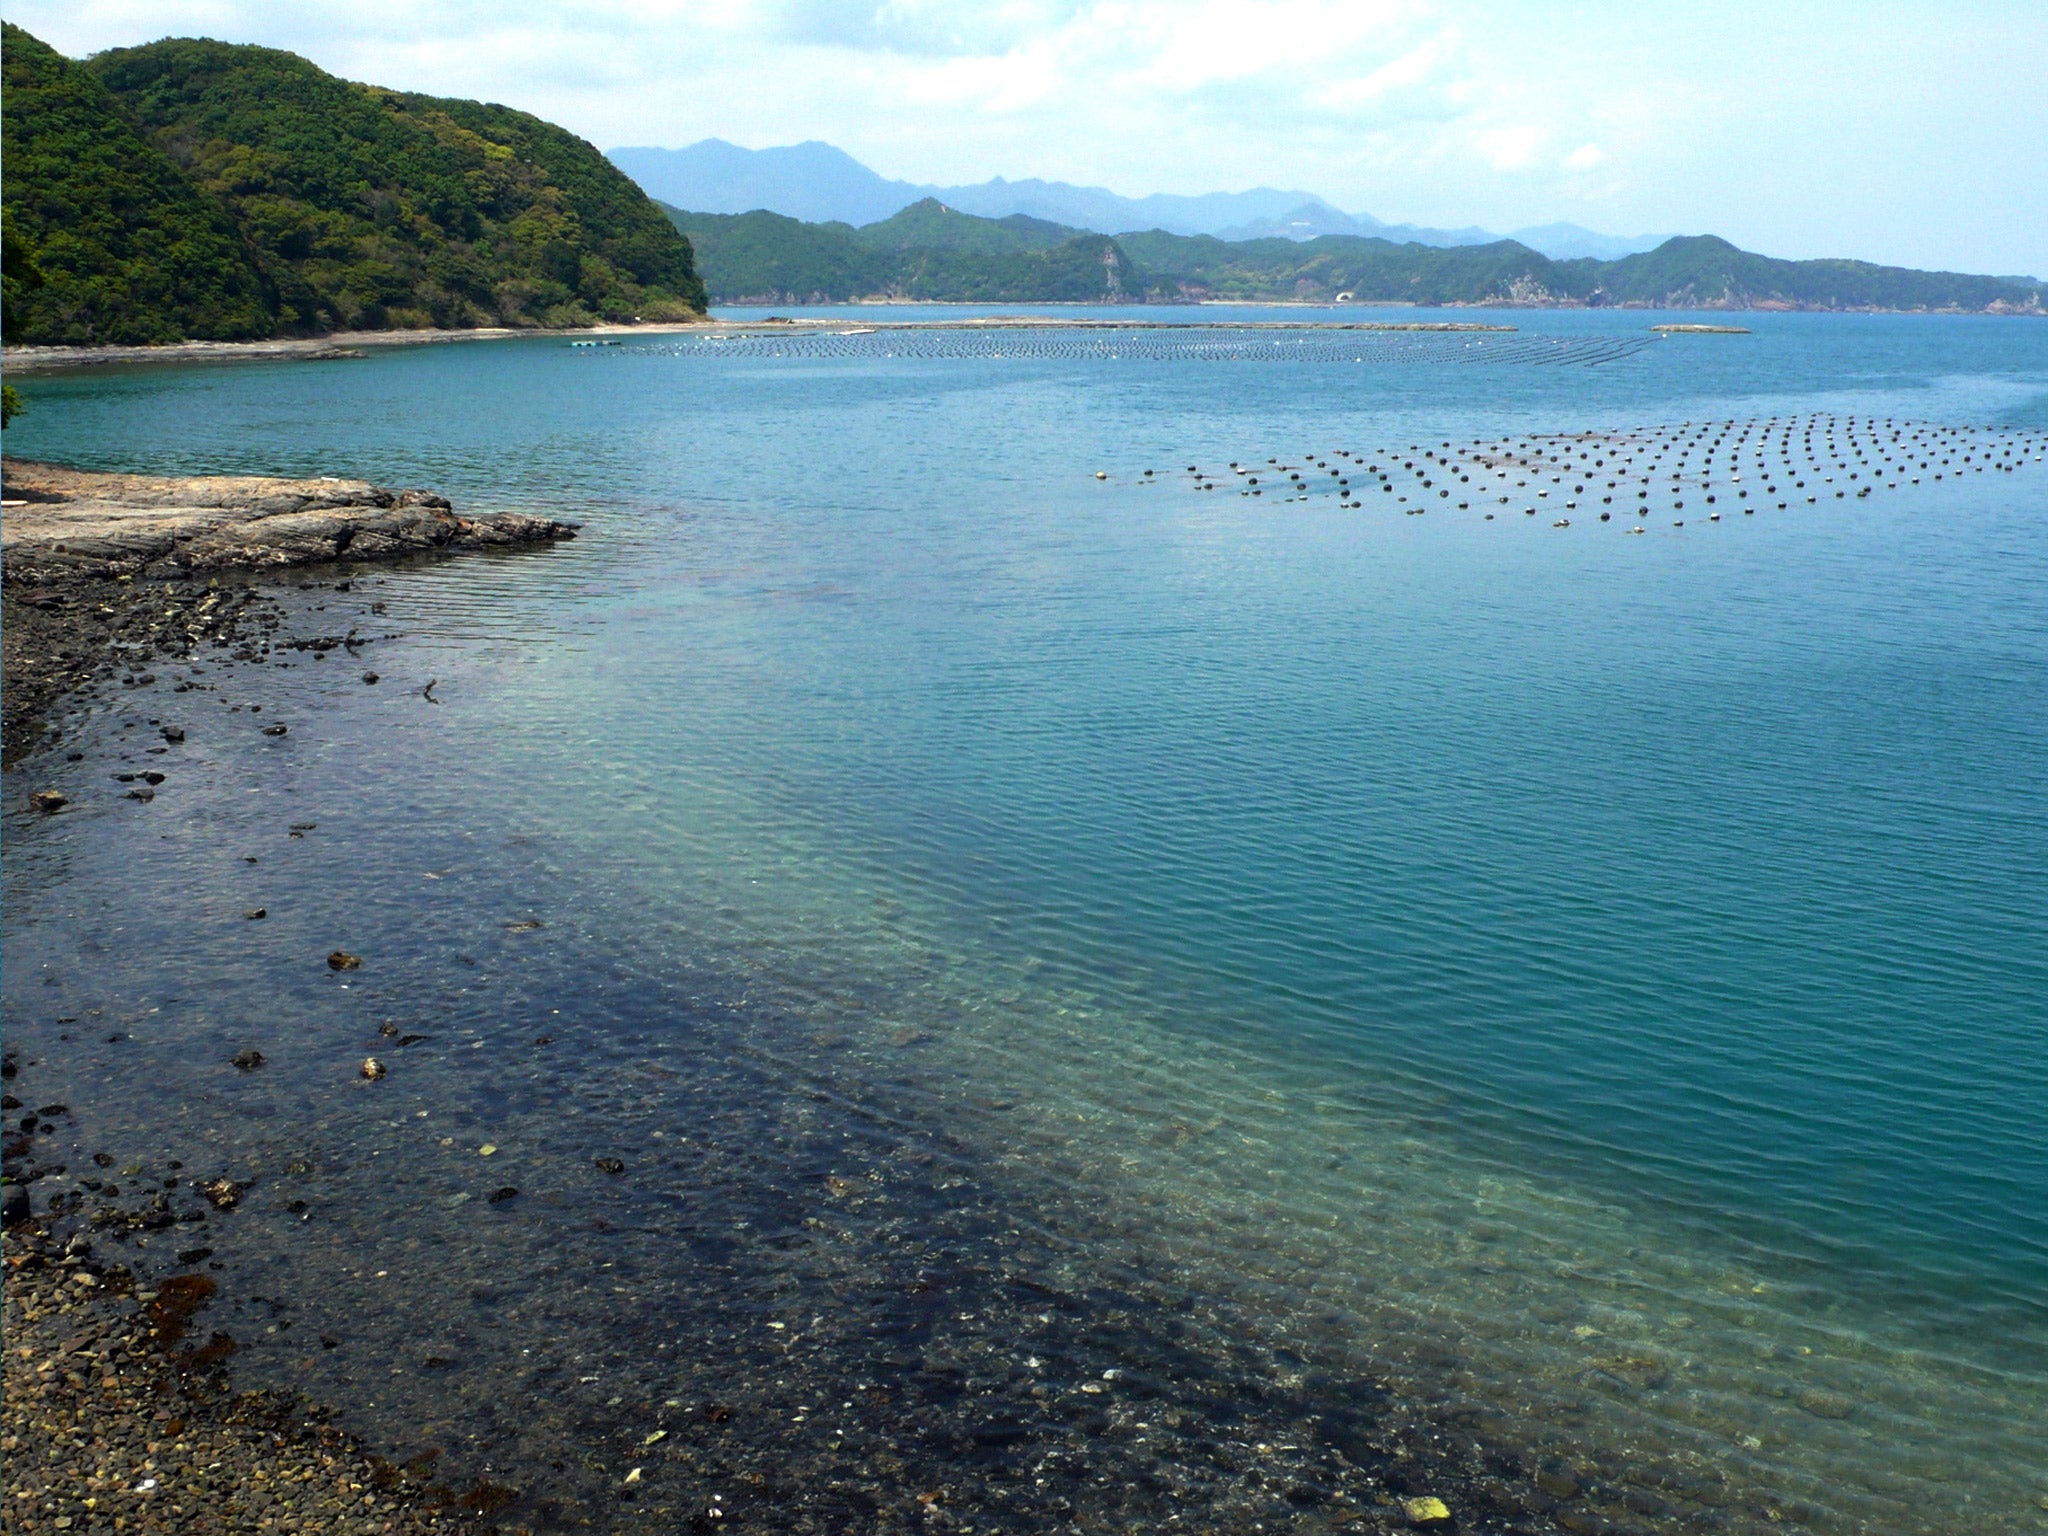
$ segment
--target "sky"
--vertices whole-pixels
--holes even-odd
[[[602,147],[687,144],[713,135],[755,148],[821,138],[895,179],[943,184],[1033,176],[1109,187],[1128,196],[1282,186],[1391,222],[1508,229],[1566,219],[1611,234],[1712,232],[1773,256],[1847,256],[1917,267],[2048,277],[2048,4],[2041,0],[1818,0],[1483,4],[1467,0],[632,0],[8,0],[7,17],[72,56],[176,34],[286,47],[345,77],[410,90],[501,101],[562,123]]]

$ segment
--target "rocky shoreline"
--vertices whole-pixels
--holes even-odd
[[[457,515],[446,497],[425,489],[388,489],[366,481],[333,477],[303,480],[250,476],[153,476],[87,471],[10,459],[3,478],[6,515],[0,530],[0,554],[7,584],[39,586],[72,577],[172,579],[232,570],[259,570],[349,560],[389,560],[416,554],[542,543],[573,537],[578,524],[517,513]]]
[[[436,1481],[431,1464],[396,1466],[370,1453],[301,1395],[236,1391],[228,1366],[233,1336],[200,1323],[215,1290],[204,1226],[239,1204],[244,1188],[226,1180],[183,1180],[177,1162],[148,1171],[101,1154],[83,1171],[48,1162],[45,1138],[71,1115],[62,1103],[31,1107],[15,1094],[21,1063],[11,1045],[5,1059],[5,1368],[0,1450],[8,1468],[5,1525],[9,1532],[267,1532],[461,1536],[484,1525],[510,1495],[484,1481],[457,1490]],[[463,550],[541,544],[575,536],[576,524],[518,514],[456,516],[443,496],[352,482],[110,475],[8,461],[0,597],[4,628],[5,754],[9,764],[46,742],[44,725],[67,694],[117,676],[138,688],[154,684],[153,663],[198,661],[206,651],[253,663],[272,651],[353,648],[356,636],[287,637],[283,607],[260,583],[288,570]],[[107,1257],[108,1243],[145,1245],[154,1236],[164,1253],[136,1266]],[[46,1179],[71,1191],[46,1210],[30,1200]],[[132,796],[147,799],[159,774],[141,773]],[[62,810],[61,795],[37,795],[38,810]]]
[[[12,764],[35,744],[53,704],[76,688],[118,675],[138,676],[152,660],[215,649],[252,661],[267,651],[278,618],[255,578],[299,568],[551,543],[575,537],[577,523],[519,513],[457,514],[445,496],[422,489],[395,490],[354,479],[293,480],[250,476],[169,477],[103,473],[10,459],[5,466],[5,517],[0,523],[0,633],[4,633],[4,759]]]
[[[0,1449],[8,1467],[6,1528],[11,1532],[378,1532],[463,1536],[503,1500],[498,1490],[483,1482],[460,1491],[434,1484],[431,1465],[393,1466],[329,1423],[318,1409],[285,1393],[236,1393],[226,1363],[236,1347],[232,1335],[204,1325],[203,1313],[216,1288],[203,1269],[211,1249],[193,1245],[179,1253],[178,1273],[154,1280],[100,1256],[87,1228],[65,1233],[26,1214],[26,1199],[11,1199],[4,1243],[6,1342]],[[178,1174],[134,1184],[140,1170],[119,1170],[132,1195],[128,1207],[104,1206],[94,1213],[92,1231],[162,1231],[205,1219],[208,1205],[238,1197],[234,1189],[191,1188],[192,1209],[174,1210]],[[187,1242],[198,1244],[200,1228],[187,1225]],[[22,1106],[9,1094],[9,1118]]]

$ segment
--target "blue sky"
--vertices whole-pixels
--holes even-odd
[[[1849,255],[1909,265],[2048,276],[2048,0],[1943,3],[1485,4],[1445,0],[900,0],[880,4],[723,0],[9,0],[8,17],[73,55],[169,35],[205,35],[292,48],[350,79],[510,103],[561,122],[601,145],[686,143],[712,135],[755,146],[824,138],[893,177],[938,183],[1035,176],[1108,186],[1126,194],[1291,186],[1390,221],[1508,228],[1564,218],[1612,233],[1715,231],[1749,248],[1787,256]]]

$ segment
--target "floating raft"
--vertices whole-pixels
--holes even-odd
[[[873,326],[834,330],[782,328],[681,336],[633,348],[633,352],[697,359],[985,359],[1336,364],[1472,363],[1594,366],[1631,356],[1655,343],[1651,334],[1584,337],[1530,336],[1502,326],[1232,323],[1228,324],[1082,322]]]
[[[1513,333],[1518,326],[1488,322],[1419,321],[1251,320],[1149,320],[1145,319],[1034,315],[969,316],[956,319],[862,322],[862,329],[900,331],[1043,329],[1053,327],[1077,330],[1142,331],[1147,330],[1292,330]],[[843,327],[846,321],[768,316],[752,322],[721,322],[730,334],[750,332],[758,328],[773,328],[783,335],[808,328],[829,332]]]
[[[1747,335],[1752,333],[1748,327],[1697,323],[1667,323],[1651,326],[1653,332],[1669,334],[1690,334]]]

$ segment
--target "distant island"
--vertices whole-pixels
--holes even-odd
[[[928,198],[874,224],[810,223],[768,212],[708,214],[662,206],[692,243],[712,302],[787,305],[873,300],[941,302],[1281,302],[1742,310],[1901,311],[2044,315],[2042,285],[2014,279],[1912,270],[1847,260],[1786,261],[1750,253],[1714,236],[1674,237],[1653,249],[1612,260],[1554,260],[1513,240],[1445,247],[1350,235],[1236,240],[1148,231],[1106,236],[1022,215],[986,220]]]
[[[688,242],[642,191],[589,144],[545,120],[500,106],[391,91],[340,80],[290,52],[181,38],[71,61],[14,24],[4,25],[5,218],[12,275],[7,286],[8,340],[25,344],[98,345],[319,335],[338,330],[583,326],[605,321],[696,318],[707,302]]]

